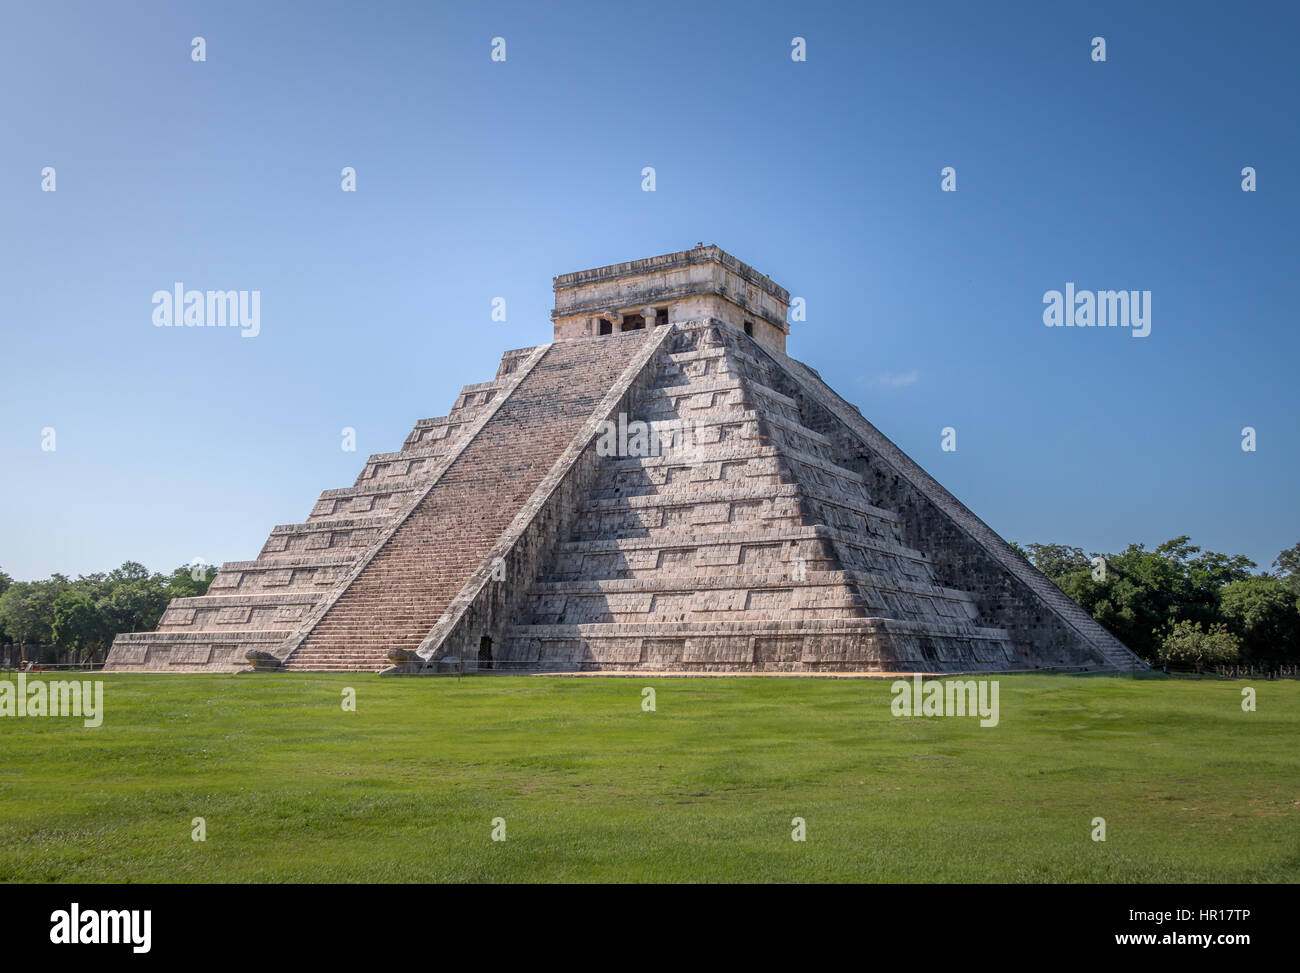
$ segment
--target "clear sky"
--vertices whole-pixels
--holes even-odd
[[[1006,538],[1112,551],[1185,533],[1209,549],[1246,553],[1264,566],[1300,538],[1296,315],[1300,16],[1296,4],[544,3],[380,3],[7,3],[0,14],[0,385],[0,567],[19,579],[107,570],[130,558],[162,571],[199,556],[212,563],[255,557],[272,525],[304,520],[321,489],[351,485],[368,453],[397,450],[416,419],[446,414],[462,384],[490,380],[502,351],[549,341],[552,275],[714,242],[807,300],[807,322],[794,324],[789,348]],[[1151,334],[1043,326],[1043,294],[1070,282],[1080,289],[1152,291]],[[261,291],[261,332],[154,327],[152,294],[180,282],[188,288]],[[340,191],[342,167],[356,167],[357,192]],[[1242,192],[1242,167],[1256,167],[1257,192]],[[956,169],[957,192],[941,192],[942,167]],[[491,321],[492,298],[507,299],[507,322]],[[656,167],[656,192],[642,192],[642,167]],[[343,426],[357,429],[357,452],[341,449]],[[1256,428],[1257,451],[1241,450],[1243,426]],[[957,429],[957,451],[940,450],[945,426]],[[791,60],[793,37],[806,38],[807,61]],[[1092,37],[1106,38],[1106,62],[1092,60]],[[491,60],[492,37],[506,39],[506,61]],[[193,37],[206,39],[206,62],[191,60]],[[45,166],[55,167],[56,191],[40,190]]]

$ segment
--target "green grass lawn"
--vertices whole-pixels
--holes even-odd
[[[1000,725],[987,729],[971,718],[894,718],[888,680],[477,677],[463,679],[279,674],[142,676],[105,675],[103,726],[87,730],[78,719],[0,718],[0,882],[512,881],[1295,882],[1300,879],[1300,683],[1039,676],[1000,677]],[[1258,712],[1241,711],[1244,685],[1258,689]],[[641,711],[644,686],[657,689],[657,712]],[[1107,841],[1091,841],[1093,817],[1106,819]],[[807,841],[791,840],[793,817],[806,819]],[[342,711],[342,689],[356,689],[356,712]],[[493,818],[505,818],[507,841],[492,841]],[[206,819],[206,842],[190,838],[196,816]]]

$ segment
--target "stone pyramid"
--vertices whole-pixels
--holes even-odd
[[[418,421],[399,452],[372,455],[353,486],[323,492],[305,523],[274,528],[256,560],[223,564],[206,596],[172,600],[155,632],[119,635],[105,668],[160,671],[234,671],[248,668],[249,651],[267,653],[288,670],[384,671],[398,649],[413,654],[403,669],[431,671],[448,658],[481,670],[884,671],[995,671],[1051,667],[1129,671],[1143,663],[821,381],[816,371],[786,356],[788,292],[717,247],[700,248],[557,277],[554,343],[505,353],[494,381],[464,387],[447,417]]]

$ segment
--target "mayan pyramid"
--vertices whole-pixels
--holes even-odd
[[[370,456],[353,486],[323,491],[304,523],[275,527],[255,560],[224,563],[205,597],[173,599],[154,632],[118,635],[105,667],[112,671],[232,671],[248,669],[248,652],[265,652],[286,670],[384,671],[397,649],[414,654],[404,670],[435,671],[441,659],[484,670],[885,671],[940,672],[1058,667],[1128,671],[1144,664],[841,398],[811,368],[785,356],[789,292],[715,246],[694,249],[556,277],[553,343],[504,353],[493,380],[463,387],[448,416],[419,420],[399,451]]]

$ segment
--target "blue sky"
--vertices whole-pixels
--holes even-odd
[[[19,579],[107,570],[130,558],[162,571],[199,556],[213,562],[255,557],[272,525],[304,520],[321,489],[351,485],[367,453],[396,450],[417,418],[446,414],[462,384],[491,379],[502,351],[549,341],[552,275],[714,242],[806,299],[809,320],[795,325],[788,346],[1003,536],[1107,551],[1187,533],[1206,548],[1247,554],[1264,566],[1299,539],[1295,295],[1298,248],[1296,11],[1294,5],[714,3],[312,4],[308,3],[8,4],[0,15],[0,280],[5,298],[0,318],[0,567]],[[1041,296],[1070,280],[1080,289],[1152,291],[1152,334],[1138,340],[1122,329],[1046,329]],[[260,290],[261,332],[153,327],[151,295],[179,280],[192,288]],[[340,191],[341,167],[356,167],[358,192]],[[957,192],[940,192],[941,167],[956,168]],[[1256,167],[1258,191],[1241,192],[1242,167]],[[807,38],[807,62],[790,60],[792,37]],[[942,427],[957,428],[957,451],[940,451]],[[1090,39],[1106,37],[1106,63],[1092,62]],[[340,449],[342,427],[357,429],[357,452]],[[507,298],[508,321],[490,321],[495,296]],[[40,191],[44,166],[56,167],[57,191]],[[192,37],[205,37],[207,61],[190,60]],[[493,36],[506,38],[506,62],[490,60]],[[657,168],[656,192],[640,190],[645,165]],[[1245,425],[1257,429],[1257,451],[1240,449]]]

